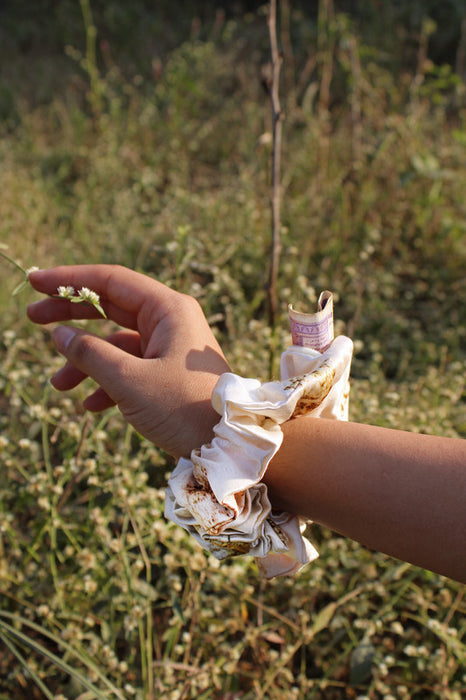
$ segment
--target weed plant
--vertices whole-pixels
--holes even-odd
[[[90,262],[120,263],[144,272],[199,299],[236,372],[267,379],[269,347],[278,354],[289,342],[285,306],[311,309],[321,288],[335,291],[338,329],[355,339],[350,419],[438,435],[466,437],[464,382],[466,129],[464,84],[450,68],[431,63],[421,51],[414,69],[394,70],[386,54],[364,41],[347,14],[322,15],[318,27],[291,13],[294,60],[281,88],[286,112],[283,160],[283,246],[279,279],[281,330],[273,337],[267,325],[265,303],[270,224],[269,203],[270,122],[268,101],[259,81],[267,36],[261,15],[221,22],[171,48],[149,75],[127,74],[107,52],[106,63],[91,66],[92,52],[67,47],[75,64],[67,85],[42,104],[19,97],[0,127],[0,237],[9,254],[24,266]],[[466,606],[464,586],[367,549],[315,525],[309,529],[321,557],[296,577],[261,583],[254,564],[244,557],[218,564],[163,516],[164,486],[173,461],[126,426],[115,411],[92,417],[79,408],[85,387],[63,397],[52,390],[47,379],[60,366],[46,330],[30,326],[23,311],[32,291],[10,296],[18,282],[16,270],[1,262],[0,482],[0,698],[122,698],[178,700],[398,698],[458,700],[466,690]],[[435,28],[427,24],[417,44],[424,47]],[[89,325],[101,330],[111,324],[102,319]]]

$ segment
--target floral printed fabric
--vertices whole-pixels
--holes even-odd
[[[280,424],[303,414],[345,420],[348,416],[349,373],[353,346],[349,338],[339,335],[322,354],[308,347],[291,346],[283,354],[281,360],[281,381],[264,383],[228,373],[221,376],[212,395],[212,404],[221,417],[214,430],[215,436],[211,443],[192,451],[190,459],[180,459],[168,482],[165,509],[166,516],[186,529],[207,549],[219,559],[246,553],[255,557],[261,573],[267,578],[294,573],[319,555],[302,533],[307,524],[291,514],[272,511],[266,487],[262,480],[269,463],[280,447],[283,437]]]

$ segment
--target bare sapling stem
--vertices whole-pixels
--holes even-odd
[[[100,115],[102,108],[102,91],[99,77],[99,73],[96,50],[97,30],[93,18],[91,7],[90,0],[80,0],[80,5],[83,18],[86,38],[86,49],[85,68],[89,78],[90,84],[89,100],[95,116]]]
[[[268,23],[271,52],[272,69],[269,84],[272,112],[272,155],[271,178],[271,230],[272,238],[271,243],[269,277],[267,288],[269,324],[273,330],[275,326],[278,306],[277,293],[277,283],[281,243],[281,151],[283,115],[280,104],[279,86],[282,57],[278,49],[277,30],[277,0],[270,0]]]

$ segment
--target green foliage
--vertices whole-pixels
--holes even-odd
[[[285,307],[313,308],[319,289],[334,289],[339,330],[355,338],[351,419],[449,436],[466,436],[464,382],[466,129],[464,87],[452,69],[427,62],[399,71],[398,57],[386,54],[392,35],[381,48],[361,35],[366,25],[374,27],[373,3],[363,3],[366,13],[359,23],[339,11],[318,26],[296,9],[292,14],[293,70],[284,75],[282,90],[285,111],[283,248],[280,273],[282,331],[273,338],[267,325],[264,294],[269,243],[269,105],[258,78],[267,47],[262,15],[202,24],[196,35],[170,43],[175,30],[168,25],[165,53],[154,52],[153,70],[145,72],[111,52],[89,71],[90,50],[67,35],[66,82],[63,78],[64,57],[49,62],[48,83],[26,99],[22,89],[1,93],[0,239],[22,266],[104,261],[134,267],[198,298],[237,373],[267,378],[269,346],[279,353],[289,341]],[[219,565],[163,517],[164,483],[173,465],[166,456],[126,428],[116,411],[92,418],[79,409],[86,386],[67,397],[55,394],[46,380],[60,365],[45,330],[30,327],[23,312],[31,291],[10,297],[21,276],[1,261],[0,483],[0,697],[67,697],[179,698],[323,698],[459,698],[465,687],[465,604],[461,585],[380,555],[313,525],[310,534],[322,556],[295,578],[262,584],[252,562],[240,558]],[[120,22],[114,2],[91,4],[99,38],[104,22]],[[142,2],[121,4],[129,14],[147,6]],[[42,81],[43,63],[28,80]],[[304,68],[318,44],[317,62]],[[331,77],[328,95],[323,88],[326,75]]]

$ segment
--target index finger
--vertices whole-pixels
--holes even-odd
[[[126,327],[137,328],[137,317],[144,304],[153,303],[152,315],[155,322],[167,312],[176,293],[161,283],[142,274],[118,265],[77,265],[73,266],[61,266],[33,272],[28,276],[33,289],[51,296],[56,295],[59,286],[71,286],[77,289],[87,287],[99,294],[101,303],[109,318]],[[45,300],[30,306],[28,310],[29,318],[38,323],[47,323],[75,318],[97,318],[95,310],[91,307],[60,301]]]

